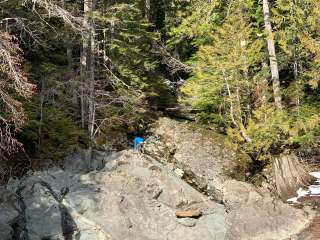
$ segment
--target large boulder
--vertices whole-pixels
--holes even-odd
[[[263,240],[261,239],[272,240],[287,239],[303,231],[311,223],[314,216],[314,212],[308,209],[304,210],[295,208],[277,199],[273,198],[267,190],[263,189],[258,189],[250,184],[233,180],[229,180],[224,183],[223,192],[223,196],[224,202],[228,209],[227,221],[228,229],[226,239],[231,240]]]
[[[80,149],[79,149],[65,158],[63,165],[63,169],[66,171],[76,173],[87,173],[91,171],[99,170],[103,169],[108,162],[111,162],[116,159],[121,155],[120,152],[112,152],[114,151],[108,152],[94,150]]]
[[[153,126],[151,131],[153,135],[145,144],[145,152],[163,162],[174,163],[175,166],[183,170],[183,178],[198,189],[209,195],[214,199],[220,201],[222,200],[222,193],[223,183],[228,179],[230,179],[230,175],[244,175],[245,172],[239,172],[235,173],[237,166],[250,161],[249,156],[237,152],[230,148],[225,142],[225,136],[214,132],[196,127],[191,123],[184,121],[178,121],[168,118],[160,118]]]
[[[9,191],[4,187],[0,187],[0,239],[3,240],[11,240],[11,237],[13,233],[13,231],[12,227],[16,220],[19,215],[17,210],[15,204],[17,200],[16,196]]]
[[[210,240],[214,239],[219,240],[225,238],[226,230],[225,218],[226,214],[224,206],[211,201],[179,178],[175,177],[173,172],[156,162],[146,158],[133,151],[124,151],[117,158],[107,163],[104,169],[87,173],[79,173],[54,168],[44,172],[37,172],[19,181],[12,181],[6,188],[19,197],[16,201],[19,211],[19,215],[16,228],[5,232],[6,236],[0,239],[10,239],[10,236],[26,236],[18,239],[30,239],[34,240],[51,239],[105,240],[110,239],[133,239],[137,240],[166,239],[182,239],[190,240],[199,239]],[[176,211],[196,211],[200,214],[193,217],[177,218]],[[4,217],[4,221],[8,222],[8,218]]]
[[[231,240],[235,239],[252,240],[257,239],[276,240],[289,238],[300,232],[309,225],[314,216],[312,211],[295,208],[275,198],[267,188],[256,188],[251,184],[231,179],[232,171],[235,171],[237,165],[242,162],[249,162],[248,156],[236,152],[225,144],[225,137],[219,134],[206,131],[194,126],[188,122],[182,122],[167,118],[160,118],[154,125],[152,131],[154,135],[147,140],[144,148],[146,153],[152,156],[168,166],[172,167],[177,175],[199,190],[210,196],[214,199],[220,201],[225,205],[227,212],[227,230],[226,239]]]
[[[229,211],[233,210],[237,210],[239,208],[244,205],[250,205],[263,199],[267,193],[268,192],[262,189],[257,189],[251,184],[245,182],[241,182],[236,180],[228,180],[224,182],[223,187],[222,193],[223,195],[223,202]]]

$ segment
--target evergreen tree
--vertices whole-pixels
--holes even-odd
[[[308,178],[304,173],[299,162],[294,158],[286,164],[281,163],[282,159],[275,156],[295,148],[313,147],[318,144],[316,140],[319,133],[319,114],[315,106],[319,106],[319,100],[316,95],[317,65],[317,28],[313,20],[318,13],[316,3],[312,1],[294,1],[289,4],[285,1],[278,1],[276,6],[265,0],[261,6],[252,1],[242,1],[236,3],[230,1],[223,4],[216,4],[207,3],[207,8],[213,6],[212,11],[204,13],[196,10],[201,9],[194,3],[194,11],[177,27],[172,27],[173,39],[187,35],[191,38],[191,42],[198,52],[188,61],[193,67],[192,76],[182,89],[186,96],[187,101],[200,111],[199,119],[208,123],[213,122],[224,126],[232,144],[238,148],[250,154],[254,160],[262,160],[265,165],[272,162],[278,179],[286,179],[287,188],[291,191],[300,184],[305,183]],[[193,28],[197,30],[197,35],[192,32]],[[279,184],[279,189],[283,189],[283,184]],[[253,9],[258,11],[254,13]],[[269,59],[269,65],[266,60]]]

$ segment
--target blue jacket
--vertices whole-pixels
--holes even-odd
[[[140,137],[135,137],[134,140],[134,148],[139,148],[137,147],[141,146],[144,141],[144,138]]]

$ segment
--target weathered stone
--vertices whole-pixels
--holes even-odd
[[[184,175],[184,171],[178,168],[177,167],[174,171],[175,175],[180,178],[182,178]]]
[[[224,144],[225,137],[214,132],[207,133],[203,130],[197,129],[189,123],[176,121],[168,118],[160,118],[154,125],[151,131],[156,137],[147,140],[145,144],[145,152],[163,162],[173,162],[176,167],[182,170],[184,179],[200,190],[206,192],[218,201],[222,201],[222,189],[224,181],[230,178],[226,171],[232,169],[240,158],[246,158],[249,162],[249,157],[237,153]]]
[[[313,213],[310,211],[310,215],[305,211],[301,209],[297,209],[272,197],[269,192],[263,189],[256,189],[253,185],[246,183],[233,180],[229,180],[224,183],[223,191],[224,195],[223,199],[229,211],[227,218],[228,225],[227,238],[229,240],[258,240],[263,239],[272,240],[285,239],[300,232],[309,224],[313,217]]]
[[[179,239],[190,240],[284,240],[295,236],[302,240],[298,233],[308,225],[313,216],[313,212],[294,208],[273,198],[268,191],[256,188],[250,184],[231,180],[224,170],[238,161],[238,155],[226,147],[220,135],[210,137],[217,137],[213,141],[188,124],[167,119],[159,119],[161,124],[154,130],[158,135],[146,141],[145,150],[149,155],[131,151],[116,153],[93,152],[91,162],[87,163],[86,152],[76,154],[67,159],[63,169],[55,168],[35,173],[20,180],[10,180],[5,190],[0,187],[0,240],[19,239],[39,240],[48,239],[107,240],[112,239],[133,240],[175,240]],[[208,195],[222,201],[224,205],[211,201]],[[176,209],[184,210],[178,214],[184,218],[177,218]],[[181,174],[175,174],[177,168]],[[197,211],[190,213],[192,209]]]
[[[119,153],[115,152],[104,152],[93,150],[91,153],[91,159],[89,150],[82,149],[84,150],[79,150],[76,152],[67,157],[64,162],[63,167],[66,171],[76,173],[86,173],[90,171],[99,170],[104,169],[105,165],[111,162],[119,157]]]
[[[231,240],[275,240],[286,239],[300,232],[308,226],[314,215],[308,215],[307,212],[301,209],[296,209],[280,201],[270,198],[266,198],[261,201],[248,205],[244,205],[235,210],[229,212],[227,219],[228,225],[228,229],[226,239]]]
[[[289,238],[304,228],[312,220],[312,212],[309,216],[307,211],[300,209],[296,209],[275,199],[271,195],[266,189],[258,189],[250,184],[233,180],[229,176],[227,170],[231,168],[245,157],[234,152],[224,145],[224,140],[221,135],[215,134],[208,136],[198,129],[193,128],[189,123],[175,121],[167,118],[161,118],[156,123],[152,131],[157,137],[152,138],[149,145],[148,139],[146,145],[146,152],[168,165],[173,164],[175,169],[180,168],[183,172],[183,179],[200,191],[224,203],[227,209],[228,229],[226,239],[230,240],[237,239],[241,240],[254,239],[264,240],[283,239]]]
[[[1,223],[0,221],[0,239],[5,240],[10,240],[12,239],[11,235],[12,237],[12,230],[11,226],[6,223]]]
[[[247,183],[234,180],[227,180],[223,185],[223,203],[227,206],[229,210],[236,209],[243,205],[248,204],[254,203],[262,200],[263,196],[255,189],[253,185]]]
[[[11,240],[12,232],[12,227],[11,227],[14,223],[16,219],[19,215],[18,211],[16,209],[16,197],[12,192],[8,190],[4,187],[0,187],[0,239],[7,240]]]
[[[147,159],[133,151],[125,151],[114,162],[125,164],[116,164],[112,170],[108,169],[86,173],[77,173],[56,169],[35,173],[31,176],[21,180],[18,186],[25,186],[20,194],[25,207],[25,216],[28,238],[34,240],[41,240],[46,238],[55,239],[71,239],[88,240],[127,239],[148,240],[152,239],[163,240],[167,239],[174,240],[182,238],[189,240],[201,239],[208,240],[215,239],[216,235],[224,239],[226,229],[224,220],[226,216],[223,205],[211,201],[191,187],[182,180],[167,173],[165,169],[158,162]],[[198,219],[196,226],[192,223],[178,223],[175,213],[177,203],[182,203],[184,209],[198,209],[209,214]]]
[[[188,227],[194,227],[196,224],[197,220],[193,218],[180,218],[176,220],[178,221],[177,222],[182,225]]]

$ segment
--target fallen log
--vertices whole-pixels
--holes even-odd
[[[202,214],[202,213],[200,209],[193,209],[189,210],[177,210],[176,213],[176,217],[181,218],[197,218],[203,215]]]

